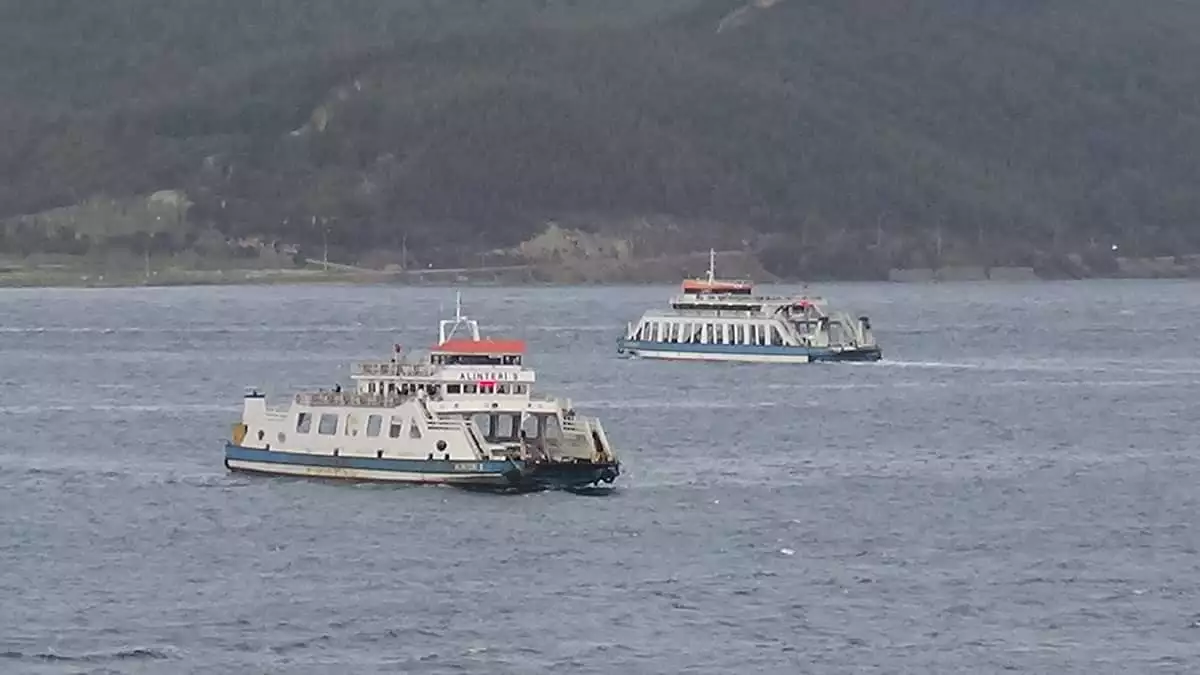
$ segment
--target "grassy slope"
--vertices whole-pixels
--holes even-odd
[[[1200,206],[1192,184],[1200,151],[1197,101],[1200,6],[1164,0],[1146,6],[1110,0],[789,0],[717,35],[716,22],[738,3],[721,0],[528,2],[205,2],[129,0],[103,2],[0,2],[0,87],[11,124],[0,135],[0,214],[60,205],[101,190],[116,193],[185,186],[202,202],[196,213],[235,231],[277,230],[289,237],[313,240],[314,232],[295,226],[317,213],[334,217],[334,242],[358,248],[396,245],[402,236],[418,251],[449,241],[460,250],[510,244],[530,234],[540,218],[582,212],[619,216],[658,212],[743,222],[828,250],[864,248],[884,231],[899,257],[928,254],[939,231],[946,251],[1019,260],[1034,246],[1074,245],[1093,237],[1151,250],[1200,246],[1192,221]],[[325,132],[288,138],[337,87],[358,80],[361,89],[333,103]],[[207,156],[226,172],[201,170]]]

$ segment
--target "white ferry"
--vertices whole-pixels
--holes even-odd
[[[783,363],[802,363],[832,361],[879,361],[883,353],[874,338],[869,317],[852,318],[844,312],[830,312],[822,299],[805,297],[775,297],[754,295],[752,282],[747,280],[722,280],[715,277],[715,252],[710,251],[710,263],[706,279],[684,279],[681,294],[672,298],[669,309],[647,311],[636,324],[629,324],[625,335],[618,340],[617,350],[619,354],[642,358]]]
[[[463,315],[459,299],[454,320],[439,321],[439,341],[424,360],[407,358],[398,344],[390,360],[356,364],[351,376],[356,386],[344,392],[339,384],[331,390],[296,394],[285,410],[268,409],[264,395],[255,390],[245,396],[242,417],[225,449],[225,465],[229,470],[266,474],[409,483],[434,483],[509,491],[583,488],[612,483],[620,473],[619,463],[599,420],[576,415],[570,401],[537,396],[533,392],[535,372],[524,365],[525,345],[520,340],[481,339],[477,322]],[[469,337],[455,337],[454,332],[466,325]]]

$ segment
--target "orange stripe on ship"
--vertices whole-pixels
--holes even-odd
[[[478,341],[466,339],[453,339],[434,347],[437,352],[450,352],[462,354],[487,354],[491,355],[504,354],[525,353],[525,342],[521,340],[501,339],[482,339]]]

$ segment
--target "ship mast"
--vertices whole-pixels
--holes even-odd
[[[462,312],[461,292],[456,292],[455,316],[453,320],[443,320],[439,321],[439,344],[443,344],[451,338],[460,325],[466,325],[473,341],[480,341],[480,335],[477,321],[469,318]],[[446,330],[449,325],[449,331]]]
[[[709,284],[714,283],[715,277],[715,250],[710,247],[710,261],[707,273],[707,280]]]

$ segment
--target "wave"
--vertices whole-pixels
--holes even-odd
[[[1089,373],[1117,372],[1170,375],[1200,375],[1200,363],[1189,359],[1176,368],[1162,367],[1147,367],[1141,361],[1137,363],[1115,360],[1075,361],[1051,360],[990,360],[951,362],[945,361],[907,361],[886,359],[872,364],[859,364],[867,367],[884,368],[895,368],[965,370],[1007,372],[1024,372]]]
[[[164,649],[142,648],[128,648],[113,651],[77,654],[62,654],[51,652],[36,652],[6,651],[0,652],[0,659],[30,661],[80,663],[90,663],[137,660],[164,660],[174,658],[173,654]]]
[[[185,334],[302,333],[361,333],[410,334],[416,332],[428,332],[424,328],[412,325],[400,326],[370,326],[359,323],[341,324],[295,325],[251,325],[237,326],[221,325],[141,327],[135,326],[110,327],[88,326],[0,326],[0,334],[37,335],[50,333],[115,335],[124,334]],[[535,331],[552,332],[570,331],[581,332],[620,332],[621,325],[614,324],[596,325],[592,324],[546,325],[528,324],[510,325],[486,324],[486,332],[493,334]]]
[[[150,413],[211,412],[230,413],[240,410],[240,405],[191,404],[84,404],[82,405],[16,405],[0,406],[0,414],[17,415],[34,415],[67,412],[127,412]]]

